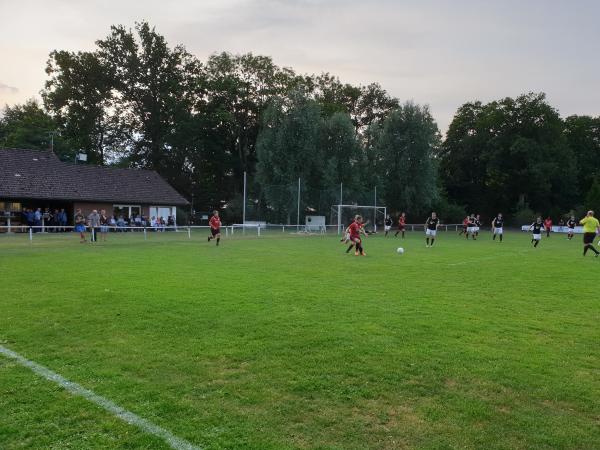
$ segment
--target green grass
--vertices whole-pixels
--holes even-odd
[[[336,237],[296,237],[274,232],[263,237],[226,239],[218,249],[198,233],[190,242],[185,233],[150,234],[146,243],[139,234],[110,235],[110,242],[80,246],[76,236],[35,236],[32,244],[23,236],[0,236],[0,343],[205,449],[429,449],[462,448],[495,449],[596,449],[600,447],[600,302],[597,292],[600,259],[581,256],[580,236],[571,242],[556,234],[533,249],[526,234],[509,233],[503,243],[493,242],[485,232],[476,243],[442,232],[434,249],[425,248],[422,233],[410,233],[405,241],[375,235],[366,240],[367,258],[346,255]],[[165,443],[124,423],[82,398],[75,397],[0,355],[0,449],[167,448]],[[401,244],[407,251],[400,257],[394,249]]]

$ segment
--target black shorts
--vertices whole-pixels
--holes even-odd
[[[584,233],[583,238],[584,245],[585,244],[592,244],[596,236],[596,233],[594,232],[587,232],[589,233]]]
[[[220,228],[216,229],[211,228],[211,233],[213,237],[219,234],[220,234]]]

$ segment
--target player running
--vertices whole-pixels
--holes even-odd
[[[462,223],[462,229],[459,233],[459,237],[460,236],[463,234],[465,234],[465,236],[468,236],[468,232],[469,216],[466,216]]]
[[[547,217],[544,221],[544,227],[547,237],[549,237],[551,232],[553,223],[551,218],[549,217]]]
[[[475,223],[474,221],[475,227],[475,236],[478,237],[481,225],[481,219],[479,214],[477,214],[477,216],[475,218]]]
[[[475,229],[476,225],[475,224],[475,218],[474,214],[471,214],[468,218],[467,227],[467,231],[465,235],[465,236],[467,240],[469,239],[469,235],[472,236],[473,240],[476,240]]]
[[[567,239],[571,241],[574,235],[574,230],[577,223],[576,224],[575,217],[573,216],[571,216],[567,223],[568,230]]]
[[[393,222],[389,214],[385,220],[384,226],[385,236],[386,238],[388,234],[391,229]]]
[[[592,250],[597,258],[600,254],[600,252],[594,248],[593,244],[597,233],[600,233],[600,222],[594,216],[594,211],[590,210],[587,214],[586,217],[579,221],[582,226],[583,224],[583,240],[584,246],[583,255],[585,256],[588,250]]]
[[[531,224],[529,228],[530,231],[533,231],[531,243],[536,247],[537,247],[541,239],[541,234],[544,227],[541,216],[539,216],[536,220],[536,221]]]
[[[362,222],[362,216],[357,215],[354,222],[348,227],[349,232],[350,236],[350,240],[352,244],[346,252],[347,254],[354,245],[355,249],[355,256],[367,256],[362,246],[361,233],[366,237],[367,235],[364,229],[364,226]]]
[[[213,215],[209,221],[211,236],[208,236],[208,243],[212,239],[216,239],[216,246],[218,246],[220,241],[221,236],[220,232],[221,222],[219,215],[219,213],[216,209],[214,212],[213,210]]]
[[[77,209],[76,212],[74,219],[75,223],[75,231],[80,233],[80,243],[85,243],[86,241],[85,233],[86,229],[86,220],[82,213],[81,209]]]
[[[405,231],[406,213],[402,212],[398,220],[398,229],[394,236],[397,237],[400,232],[403,239],[405,236]]]
[[[427,219],[425,224],[426,234],[426,248],[433,247],[436,236],[439,223],[439,218],[437,218],[436,212],[432,212],[431,216]]]
[[[498,213],[498,215],[494,218],[492,222],[493,236],[493,240],[495,240],[497,235],[499,236],[499,241],[502,242],[503,240],[503,217],[502,213]]]

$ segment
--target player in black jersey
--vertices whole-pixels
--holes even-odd
[[[438,225],[439,227],[439,218],[437,218],[436,212],[432,212],[431,216],[427,219],[425,224],[426,236],[426,247],[433,247],[436,236]],[[431,240],[431,245],[430,243]]]
[[[385,236],[386,238],[388,234],[391,229],[393,222],[393,221],[389,215],[386,218],[384,224]]]
[[[499,235],[499,241],[502,242],[503,238],[503,216],[501,213],[497,213],[499,214],[494,218],[492,222],[493,236],[493,240],[495,240],[497,235],[498,237]]]
[[[475,233],[476,231],[475,218],[474,214],[471,214],[468,218],[467,228],[467,232],[465,236],[468,241],[469,238],[469,234],[475,241],[476,237]]]
[[[570,240],[573,238],[574,234],[574,229],[577,224],[577,223],[574,216],[571,216],[569,220],[567,222],[568,232],[567,239]]]
[[[478,238],[480,228],[481,226],[481,221],[480,216],[478,213],[475,219],[475,236],[477,236]]]
[[[544,228],[544,224],[541,217],[538,217],[536,221],[530,225],[529,230],[533,231],[531,243],[534,244],[534,247],[537,247],[541,239],[541,235],[542,231]]]

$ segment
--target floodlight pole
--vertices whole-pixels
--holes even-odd
[[[340,200],[338,206],[338,236],[341,232],[341,206],[343,203],[343,184],[341,181],[340,186]]]
[[[245,170],[243,180],[244,183],[243,188],[243,217],[242,224],[244,227],[246,220],[246,190],[247,174]]]
[[[375,185],[374,190],[374,230],[376,233],[377,229],[376,219],[377,213],[376,214],[377,209],[377,188]]]
[[[301,179],[299,176],[298,181],[298,185],[297,204],[297,231],[299,231],[300,217],[300,197],[301,183]]]

